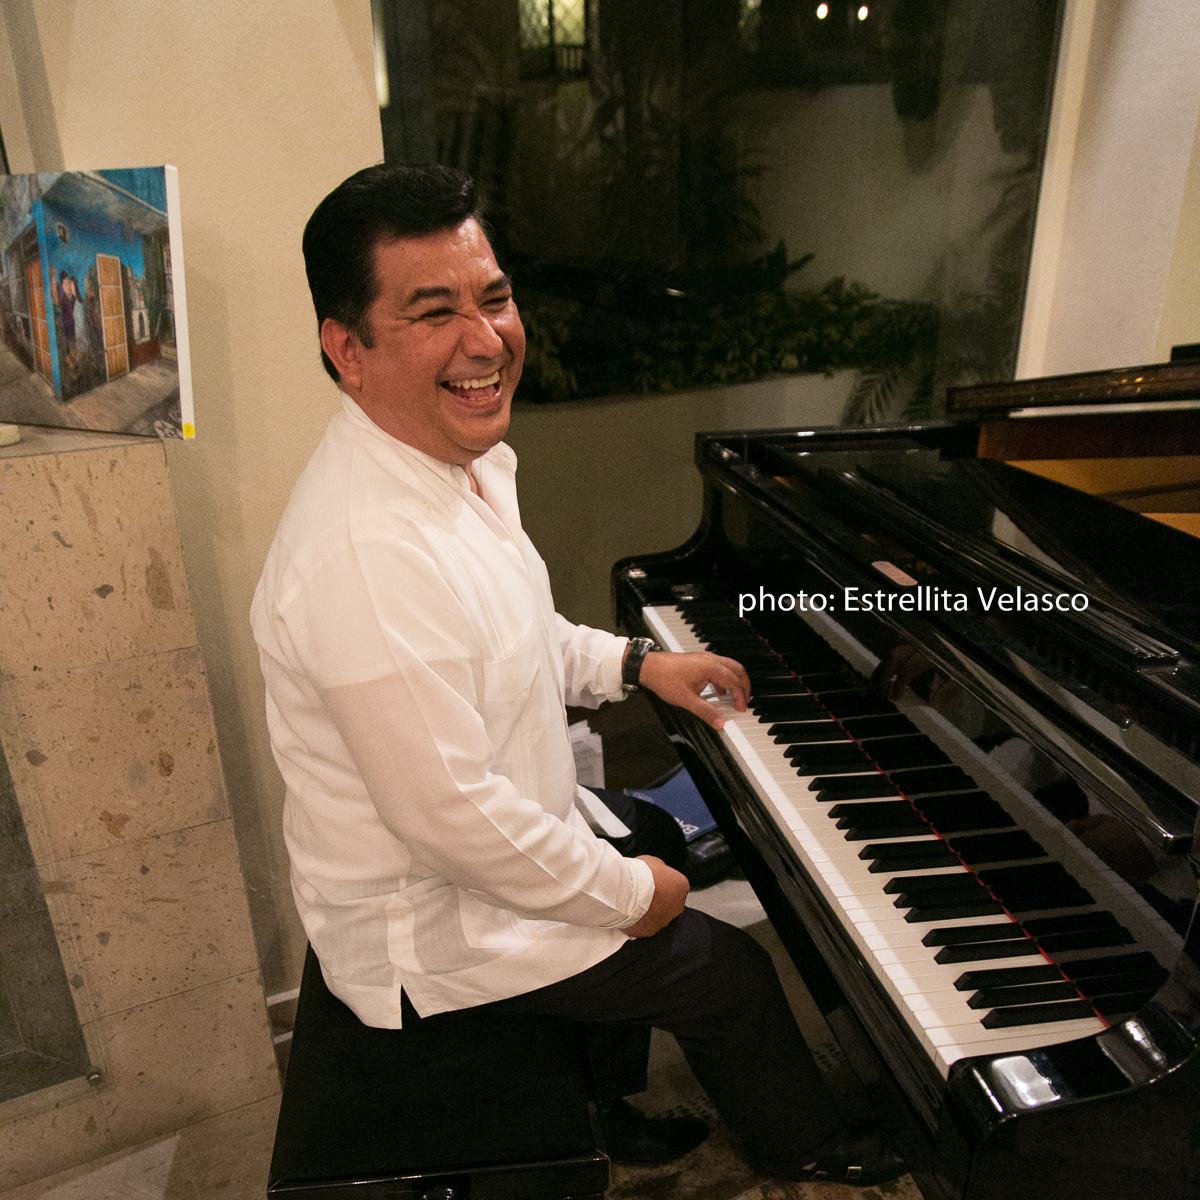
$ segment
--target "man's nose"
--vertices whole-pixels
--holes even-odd
[[[485,312],[477,309],[473,314],[465,314],[466,326],[461,343],[463,351],[469,356],[482,358],[495,357],[504,350],[504,342]]]

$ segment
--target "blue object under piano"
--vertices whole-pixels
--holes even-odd
[[[688,844],[688,864],[685,872],[692,886],[698,888],[714,883],[725,877],[734,865],[732,854],[689,773],[681,766],[671,778],[659,786],[645,789],[627,789],[629,794],[654,804],[672,815],[680,825]]]

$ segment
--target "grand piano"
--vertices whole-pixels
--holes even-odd
[[[1186,532],[1187,519],[1142,515],[1187,493],[1187,482],[1137,487],[1105,499],[1017,465],[1012,460],[1168,459],[1177,465],[1200,452],[1200,366],[1182,364],[975,389],[952,395],[949,420],[880,427],[699,434],[695,450],[705,496],[700,529],[679,549],[620,561],[613,571],[619,621],[671,650],[710,649],[743,662],[755,689],[749,713],[726,710],[720,733],[679,709],[655,707],[851,1063],[895,1130],[926,1200],[1193,1198],[1200,1194],[1200,939],[1192,848],[1200,813],[1200,540]]]

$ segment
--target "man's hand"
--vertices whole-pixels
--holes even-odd
[[[631,938],[651,937],[676,918],[683,910],[690,886],[686,876],[668,866],[659,858],[649,855],[640,855],[640,859],[649,865],[654,877],[655,891],[649,908],[635,924],[622,930]]]
[[[731,696],[737,712],[745,712],[750,694],[750,683],[745,669],[734,660],[706,652],[672,653],[659,651],[649,653],[642,664],[639,683],[669,703],[688,709],[718,731],[723,727],[724,719],[716,707],[701,698],[700,694],[710,683],[719,694]]]

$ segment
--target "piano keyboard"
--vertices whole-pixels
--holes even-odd
[[[752,711],[738,714],[729,700],[715,699],[726,721],[719,737],[773,821],[943,1076],[960,1057],[1020,1052],[1101,1032],[1110,1017],[1139,1007],[1165,980],[1179,939],[1137,894],[933,708],[917,700],[896,705],[864,686],[877,660],[827,617],[811,613],[809,623],[789,618],[768,643],[727,605],[709,601],[642,609],[646,624],[663,648],[680,651],[710,649],[743,662],[752,678]]]

